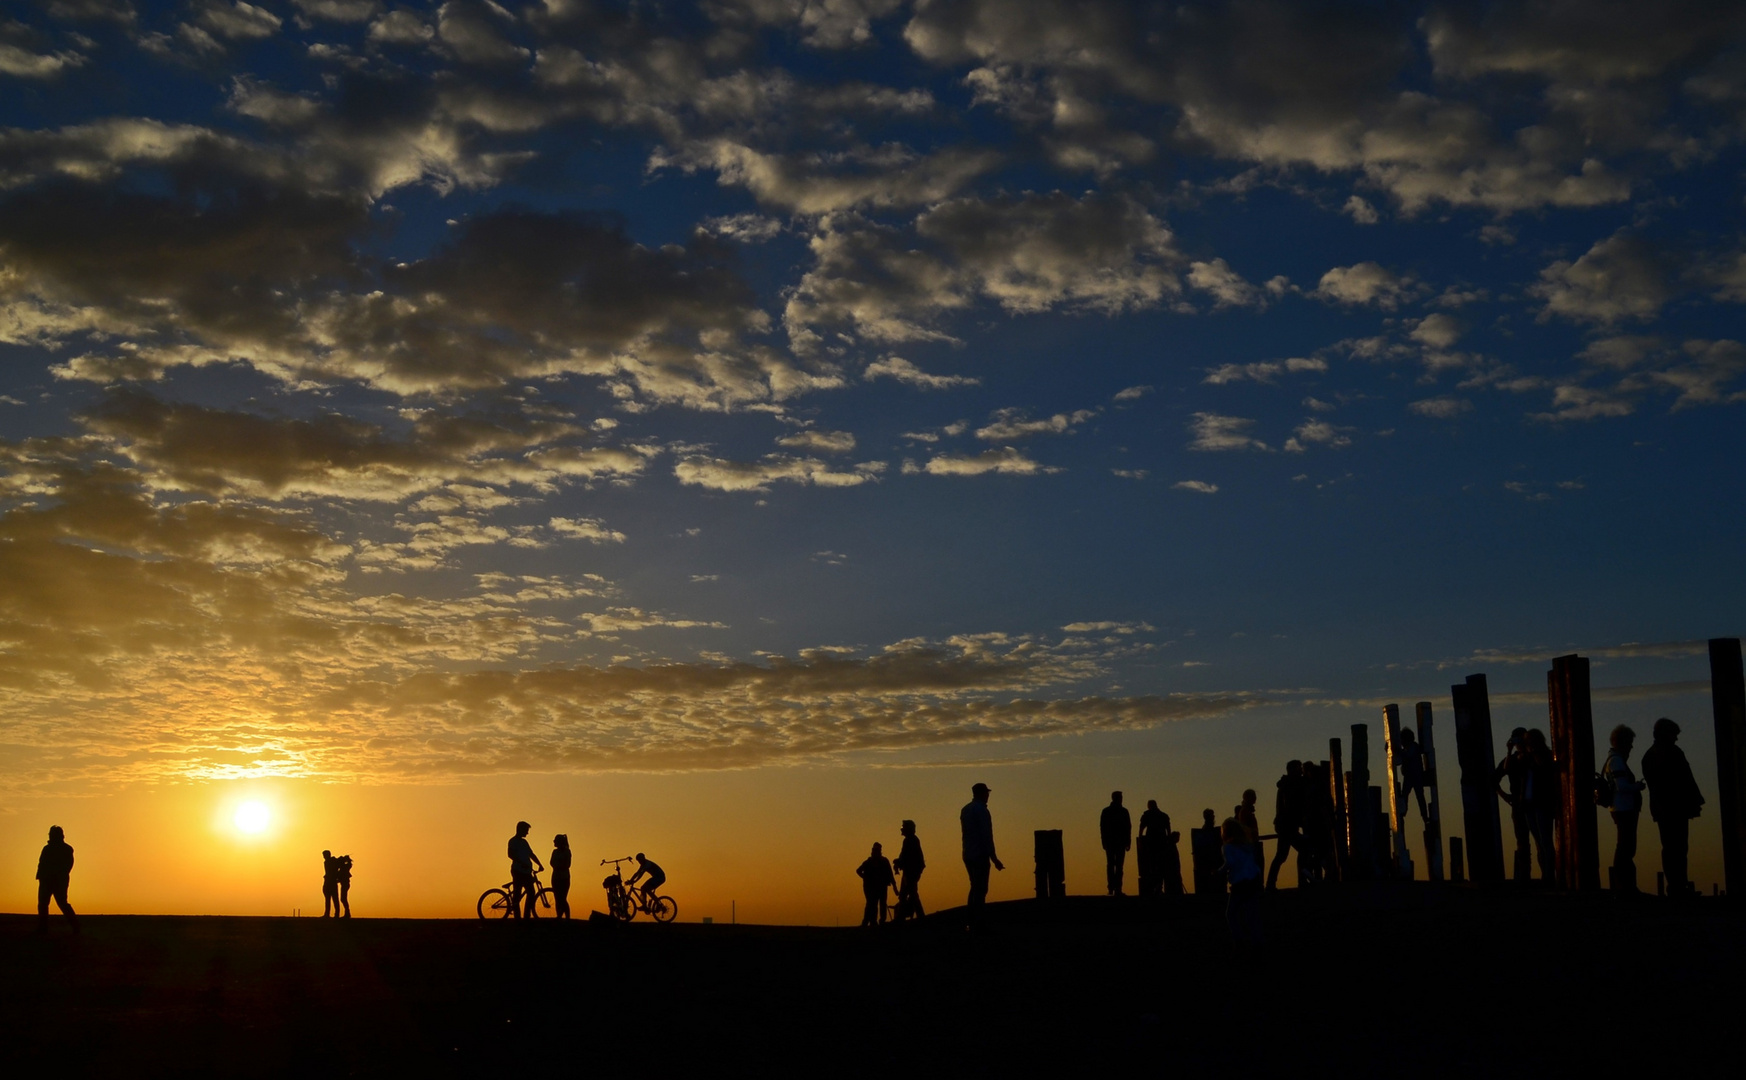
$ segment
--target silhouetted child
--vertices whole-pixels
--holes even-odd
[[[882,844],[874,843],[869,857],[857,869],[856,874],[862,878],[865,906],[861,926],[876,926],[884,922],[887,914],[887,890],[895,884],[891,863],[882,853]]]
[[[903,840],[898,858],[894,861],[893,868],[902,874],[895,914],[896,921],[921,918],[924,913],[918,892],[919,881],[926,864],[913,820],[906,819],[901,822],[900,829]]]
[[[1422,822],[1428,822],[1428,809],[1424,790],[1425,782],[1424,748],[1416,741],[1416,736],[1412,728],[1404,727],[1400,730],[1397,754],[1401,776],[1398,798],[1401,810],[1400,819],[1396,826],[1398,830],[1404,828],[1404,815],[1406,807],[1406,797],[1409,792],[1415,793]]]
[[[1240,944],[1258,944],[1261,938],[1260,915],[1260,899],[1263,889],[1261,863],[1254,856],[1247,832],[1234,816],[1224,822],[1221,831],[1224,868],[1230,887],[1230,893],[1227,905],[1227,919],[1234,941]]]
[[[566,834],[557,834],[553,839],[554,847],[549,862],[552,875],[551,888],[556,900],[556,908],[555,917],[566,919],[572,917],[567,898],[571,885],[571,869],[573,858],[568,839]]]

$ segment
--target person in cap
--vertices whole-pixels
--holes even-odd
[[[1527,728],[1515,727],[1507,743],[1506,755],[1497,765],[1494,776],[1499,796],[1509,805],[1516,846],[1514,877],[1518,880],[1525,880],[1530,876],[1531,854],[1532,818],[1527,793],[1530,764],[1527,754],[1526,742]],[[1507,792],[1504,786],[1506,779],[1508,787]]]
[[[968,873],[970,886],[967,902],[970,917],[973,921],[980,915],[987,895],[991,865],[995,870],[1005,870],[996,853],[991,817],[987,804],[991,790],[986,784],[978,782],[972,786],[972,800],[961,809],[960,816],[963,859]]]
[[[898,900],[895,915],[897,922],[909,918],[920,919],[924,913],[918,892],[919,882],[926,864],[921,844],[916,833],[914,820],[904,819],[900,825],[900,833],[903,838],[899,855],[894,864],[894,869],[902,875],[898,891]]]

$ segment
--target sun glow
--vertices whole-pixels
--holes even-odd
[[[244,801],[237,806],[232,820],[237,830],[245,834],[258,835],[266,832],[271,820],[270,811],[264,803],[256,801]]]

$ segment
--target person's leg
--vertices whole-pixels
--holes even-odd
[[[1519,802],[1511,806],[1511,820],[1515,836],[1515,858],[1514,862],[1515,876],[1516,880],[1528,880],[1531,876],[1531,831],[1529,810]]]
[[[906,884],[910,893],[910,918],[919,919],[924,916],[924,909],[919,897],[919,884],[923,871],[918,869],[912,873],[906,875]]]
[[[68,883],[58,883],[52,891],[52,895],[60,911],[67,919],[74,933],[79,933],[79,926],[76,914],[68,899]]]
[[[973,915],[979,911],[986,898],[991,867],[987,859],[977,860],[966,859],[965,863],[969,881],[969,890],[967,900],[967,906]]]
[[[1618,841],[1615,853],[1615,864],[1620,889],[1629,892],[1637,892],[1637,869],[1635,865],[1640,819],[1640,811],[1613,814],[1618,830]]]
[[[1535,809],[1532,813],[1532,823],[1536,852],[1542,880],[1549,882],[1556,880],[1556,864],[1554,848],[1554,818],[1550,811]]]
[[[1293,846],[1292,838],[1295,834],[1290,830],[1277,826],[1277,848],[1275,856],[1270,865],[1265,887],[1269,891],[1275,890],[1278,873],[1287,860]]]
[[[48,904],[54,888],[50,882],[39,881],[38,895],[39,931],[46,932],[48,928]]]
[[[1423,784],[1421,784],[1413,788],[1417,798],[1417,802],[1421,815],[1422,822],[1428,822],[1428,809]]]
[[[344,918],[351,918],[351,913],[349,905],[349,895],[350,881],[342,881],[340,885],[340,901],[344,908]]]
[[[1664,850],[1663,860],[1669,895],[1686,895],[1688,877],[1689,819],[1679,818],[1665,823],[1662,831]]]
[[[864,905],[863,916],[860,924],[863,928],[874,924],[876,915],[876,899],[871,892],[864,891]]]

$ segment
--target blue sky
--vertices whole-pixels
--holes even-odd
[[[11,7],[0,27],[0,476],[3,791],[13,803],[83,786],[277,776],[414,784],[537,770],[565,774],[1022,757],[1067,735],[1223,723],[1255,709],[1314,746],[1386,700],[1436,699],[1470,670],[1531,697],[1550,655],[1583,649],[1620,702],[1667,700],[1703,721],[1701,638],[1740,632],[1746,56],[1740,15],[1711,4],[1340,5],[742,0],[679,4],[203,0],[161,5],[61,0]],[[1191,751],[1209,759],[1249,752],[1236,734]]]

